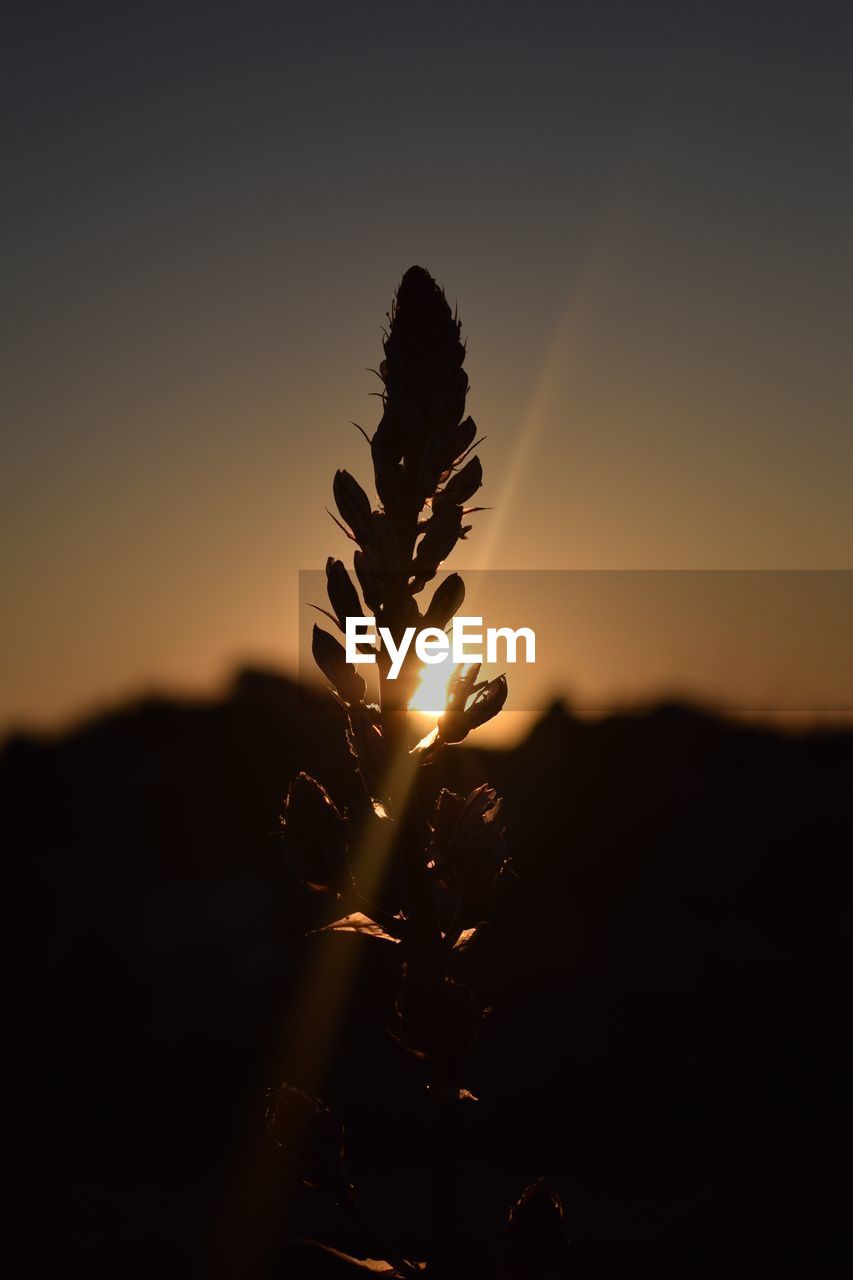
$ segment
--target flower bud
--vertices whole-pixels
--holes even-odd
[[[350,1191],[351,1183],[344,1161],[344,1129],[326,1105],[284,1082],[278,1089],[271,1091],[266,1112],[267,1129],[272,1141],[298,1161],[301,1179],[305,1185],[342,1197]]]
[[[365,696],[366,684],[353,665],[347,662],[345,648],[331,635],[316,625],[313,629],[312,646],[312,653],[319,668],[334,687],[341,699],[348,704],[357,703]]]
[[[424,447],[418,472],[418,490],[425,498],[432,496],[440,483],[448,477],[454,465],[471,446],[476,438],[476,426],[472,418],[467,417],[458,425],[428,438]]]
[[[377,565],[374,557],[370,548],[364,551],[356,551],[354,555],[353,564],[366,605],[375,613],[379,611],[384,601],[383,575]]]
[[[397,573],[400,567],[400,552],[399,545],[392,521],[385,512],[374,512],[371,517],[370,550],[372,559],[379,571],[385,575]]]
[[[339,897],[352,881],[346,856],[350,825],[340,814],[323,786],[308,774],[301,771],[290,784],[281,819],[286,855],[297,876],[307,887],[316,892],[330,892]]]
[[[459,459],[464,455],[474,442],[477,430],[475,422],[471,417],[467,417],[456,427],[443,436],[443,451],[440,457],[442,477],[449,472]]]
[[[486,723],[500,712],[506,700],[508,693],[506,677],[502,675],[490,681],[475,683],[480,664],[475,664],[468,673],[458,676],[455,672],[448,686],[447,708],[438,722],[439,738],[446,744],[459,743],[473,730]],[[471,693],[475,695],[470,705],[466,705]]]
[[[442,436],[431,436],[426,441],[421,456],[417,474],[417,483],[418,495],[424,500],[432,497],[439,485],[446,469],[444,465],[444,459],[446,452],[446,447]]]
[[[445,789],[439,793],[431,823],[431,839],[427,850],[428,864],[440,885],[466,902],[474,902],[488,889],[506,862],[506,849],[501,815],[502,801],[491,787],[484,784],[471,792],[465,799]]]
[[[475,695],[474,699],[465,712],[467,727],[466,732],[476,729],[496,716],[504,706],[508,693],[508,687],[505,675],[501,675],[485,683]]]
[[[462,510],[460,506],[446,508],[432,516],[427,522],[413,562],[413,573],[416,579],[423,583],[435,576],[439,566],[451,552],[459,539],[465,536],[467,528],[462,526]]]
[[[424,627],[444,628],[461,606],[465,597],[465,585],[459,574],[454,573],[449,576],[436,588],[424,619]]]
[[[381,419],[373,435],[371,442],[371,455],[376,473],[398,465],[402,460],[405,452],[406,442],[405,422],[400,411],[401,406],[392,403],[386,398]],[[378,489],[380,500],[386,501]]]
[[[455,669],[448,683],[447,692],[448,710],[452,707],[464,707],[469,696],[483,686],[485,682],[477,683],[477,678],[482,665],[478,661],[470,664],[464,664]]]
[[[440,976],[406,962],[403,966],[401,984],[395,1008],[397,1038],[413,1054],[439,1064],[460,1059],[472,1046],[481,1016],[471,989],[448,977]]]
[[[402,456],[402,449],[395,437],[396,433],[388,420],[389,416],[387,410],[371,444],[371,454],[373,463],[376,492],[384,508],[393,516],[397,516],[404,511],[411,498],[410,487],[400,460]]]
[[[464,722],[464,714],[467,703],[472,694],[481,688],[485,682],[477,683],[477,678],[481,667],[481,663],[471,663],[454,669],[447,686],[445,711],[438,723],[439,732],[445,742],[461,741],[467,732]],[[454,733],[461,733],[463,737],[453,737]]]
[[[389,760],[387,746],[377,722],[379,709],[374,706],[360,703],[351,706],[348,713],[347,742],[351,753],[357,761],[359,774],[367,794],[375,808],[378,804],[387,813],[387,798],[385,794],[389,767]]]
[[[419,266],[414,266],[405,273],[392,305],[389,331],[384,343],[385,358],[379,371],[385,382],[388,399],[395,404],[403,395],[414,401],[423,412],[429,407],[435,408],[438,398],[450,408],[454,399],[451,392],[462,393],[462,400],[454,421],[458,422],[464,403],[464,390],[468,383],[462,368],[466,350],[460,339],[461,324],[450,310],[443,292],[429,273]],[[436,388],[441,389],[442,395],[436,398]]]
[[[464,465],[461,470],[451,477],[443,488],[435,495],[432,505],[433,512],[437,513],[453,505],[463,506],[473,495],[482,484],[482,468],[479,458],[475,456]]]
[[[499,1280],[544,1280],[556,1274],[565,1257],[567,1242],[563,1206],[559,1196],[548,1188],[542,1178],[528,1187],[510,1211],[504,1236],[498,1272]]]
[[[363,613],[357,592],[347,570],[342,561],[329,557],[326,564],[327,590],[332,609],[340,627],[345,631],[346,617],[362,617]]]
[[[367,495],[352,475],[344,470],[337,470],[333,483],[333,496],[344,524],[348,526],[355,541],[364,546],[370,537],[371,505]]]

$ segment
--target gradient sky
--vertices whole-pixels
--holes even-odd
[[[295,664],[297,573],[345,551],[324,510],[338,465],[368,479],[367,450],[348,419],[374,427],[382,320],[404,269],[416,261],[431,270],[458,304],[469,343],[470,410],[486,435],[484,513],[457,564],[479,568],[850,568],[853,543],[851,411],[853,38],[848,4],[596,4],[10,5],[4,18],[3,374],[0,392],[3,609],[0,723],[48,724],[145,686],[204,690],[242,659]],[[542,676],[572,691],[565,662]]]

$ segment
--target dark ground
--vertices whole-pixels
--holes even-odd
[[[466,1109],[463,1181],[474,1277],[487,1276],[506,1205],[540,1172],[566,1201],[576,1277],[818,1278],[851,1274],[850,898],[845,876],[853,847],[853,732],[795,737],[733,725],[682,706],[589,722],[552,709],[522,746],[506,754],[453,749],[440,773],[460,788],[490,780],[503,792],[517,879],[504,878],[482,908],[492,923],[459,966],[493,1012],[471,1057],[468,1083],[482,1100]],[[303,938],[324,915],[285,874],[275,833],[279,802],[291,774],[305,767],[359,814],[362,803],[341,742],[337,707],[316,706],[280,677],[247,672],[220,704],[144,701],[54,742],[15,739],[0,758],[7,891],[3,918],[8,954],[5,1121],[15,1275],[308,1276],[286,1239],[311,1229],[363,1253],[371,1247],[306,1192],[286,1201],[279,1157],[263,1134],[264,1093],[287,1071],[290,997],[320,947],[363,948],[362,982],[342,1028],[336,1067],[321,1091],[346,1122],[353,1170],[371,1207],[416,1251],[421,1223],[419,1158],[425,1122],[416,1069],[384,1033],[395,983],[385,947],[358,938]]]

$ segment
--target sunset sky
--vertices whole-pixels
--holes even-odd
[[[853,28],[847,4],[370,4],[355,5],[13,5],[3,24],[4,167],[2,444],[3,608],[0,726],[51,725],[144,688],[208,691],[244,660],[296,668],[298,574],[347,549],[325,512],[337,466],[369,481],[368,449],[348,420],[375,426],[382,323],[404,269],[425,265],[458,303],[468,341],[469,409],[484,434],[484,512],[451,567],[494,570],[853,569],[851,408]],[[623,645],[611,681],[590,623],[574,648],[567,603],[554,606],[555,639],[535,694],[583,692],[594,663],[597,698],[627,699],[666,682],[653,632],[661,600],[632,606],[645,640],[634,669]],[[802,698],[842,702],[843,637],[849,634],[850,579],[834,574],[819,590],[787,575],[775,587],[783,614],[808,599],[811,636],[833,620],[820,690],[803,683]],[[801,627],[781,626],[775,638],[802,676]],[[750,703],[743,667],[731,685]],[[673,656],[673,686],[687,679]]]

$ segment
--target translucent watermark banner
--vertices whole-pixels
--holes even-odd
[[[585,715],[675,700],[747,719],[796,725],[853,723],[853,571],[693,571],[459,570],[466,591],[456,616],[465,618],[466,658],[482,655],[481,680],[505,673],[508,684],[507,710],[535,715],[557,698]],[[418,677],[409,706],[427,718],[442,713],[447,681],[453,669],[454,624],[446,625],[446,647],[435,634],[421,638],[428,618],[413,616],[409,650],[414,656],[417,644],[430,661],[417,661]],[[315,624],[345,645],[345,632],[330,602],[324,570],[299,573],[299,679],[312,687],[325,682],[312,657],[312,631]],[[363,661],[356,668],[367,684],[367,698],[378,700],[377,662]],[[435,591],[450,574],[440,574],[415,596],[420,615],[426,615]],[[490,653],[489,631],[498,633]]]

